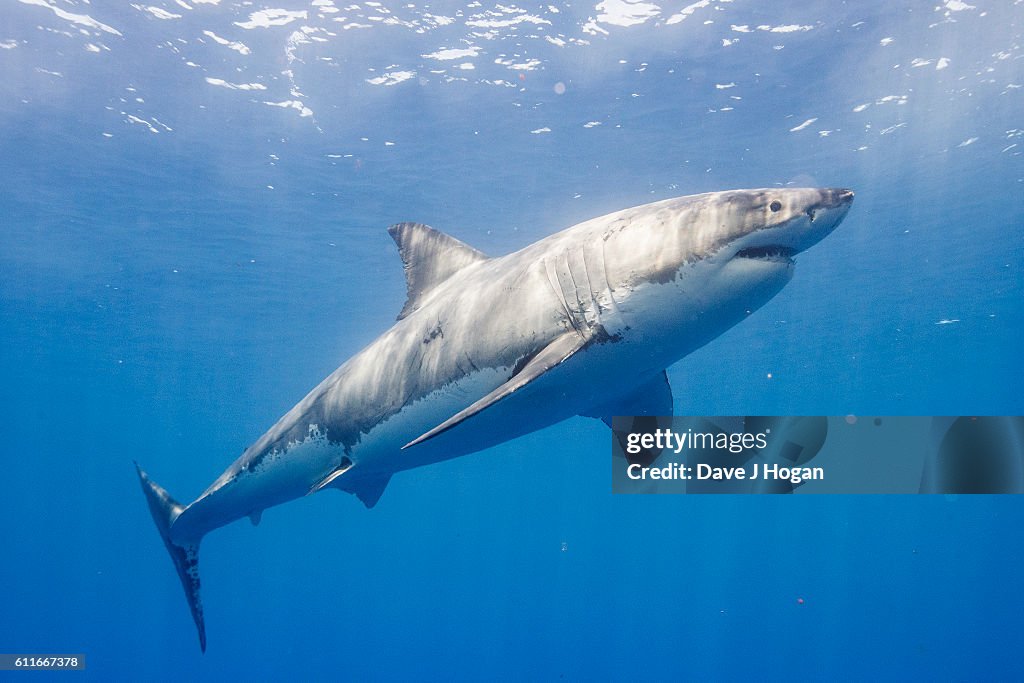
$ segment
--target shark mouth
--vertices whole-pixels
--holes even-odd
[[[797,250],[791,248],[778,245],[761,246],[748,248],[738,251],[735,256],[741,258],[771,261],[792,262]]]

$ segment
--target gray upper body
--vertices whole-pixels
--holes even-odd
[[[369,506],[375,504],[392,473],[480,450],[579,414],[605,418],[613,414],[672,414],[672,400],[663,369],[717,336],[774,296],[793,276],[793,255],[821,240],[843,219],[852,201],[852,192],[833,189],[765,189],[711,193],[670,199],[595,218],[548,237],[510,255],[492,259],[450,237],[419,224],[405,223],[391,227],[405,267],[410,297],[396,324],[331,374],[273,426],[177,517],[169,531],[175,542],[197,542],[207,531],[248,515],[255,520],[264,508],[331,486],[356,494]]]

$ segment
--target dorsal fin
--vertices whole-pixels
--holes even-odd
[[[418,309],[426,295],[435,287],[456,272],[469,264],[488,259],[486,255],[456,239],[423,224],[406,222],[393,225],[387,230],[398,246],[403,263],[407,285],[407,302],[398,317],[399,321]]]

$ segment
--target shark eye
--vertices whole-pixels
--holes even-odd
[[[773,212],[778,212],[782,207],[781,203],[777,200],[770,202],[769,208]]]

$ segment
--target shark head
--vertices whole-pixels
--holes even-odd
[[[665,201],[621,213],[606,238],[605,254],[611,280],[620,285],[614,291],[625,325],[642,329],[646,340],[664,335],[663,344],[682,356],[717,336],[774,297],[793,277],[796,256],[822,240],[838,226],[850,209],[854,194],[848,189],[785,189],[730,190]]]
[[[769,299],[792,278],[795,266],[795,256],[816,244],[833,231],[845,217],[853,201],[853,192],[846,189],[785,189],[724,192],[703,211],[708,219],[712,213],[717,220],[701,222],[708,232],[699,244],[708,246],[694,253],[692,247],[676,254],[685,264],[677,271],[683,274],[688,266],[716,270],[712,279],[739,290],[751,289],[755,297],[757,292],[766,293],[777,283],[777,289],[768,295]],[[755,307],[765,302],[752,301]]]
[[[793,257],[817,243],[834,230],[846,215],[853,201],[853,192],[847,189],[787,189],[783,190],[762,190],[722,193],[721,200],[724,216],[712,238],[725,249],[721,255],[730,261],[757,261],[793,265]]]

